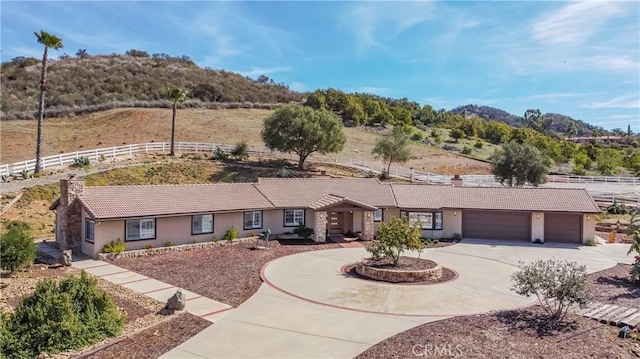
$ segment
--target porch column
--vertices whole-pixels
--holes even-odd
[[[327,212],[323,211],[315,212],[314,235],[314,242],[325,242],[326,240],[327,218]]]
[[[373,240],[374,234],[374,212],[372,211],[364,211],[362,217],[362,239],[368,241]]]

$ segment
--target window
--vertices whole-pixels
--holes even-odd
[[[262,228],[262,211],[252,211],[250,212],[245,212],[244,215],[244,229],[258,229]]]
[[[433,213],[429,212],[408,212],[408,216],[410,225],[413,226],[417,223],[421,223],[420,224],[421,229],[426,230],[443,230],[443,216],[442,212],[437,212]]]
[[[192,234],[213,233],[213,214],[203,214],[197,215],[192,216]]]
[[[87,242],[94,243],[95,239],[95,223],[94,221],[89,219],[85,219],[85,239]]]
[[[155,239],[155,219],[140,219],[138,220],[130,220],[126,221],[126,240]]]
[[[381,208],[376,210],[375,209],[374,216],[374,222],[379,222],[383,220],[383,209]]]
[[[284,212],[284,226],[287,227],[300,226],[305,224],[305,211],[302,209],[285,209]]]

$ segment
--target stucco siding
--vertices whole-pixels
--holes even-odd
[[[102,251],[103,247],[108,243],[112,241],[116,241],[118,238],[124,241],[124,221],[96,221],[95,226],[95,240],[92,253],[86,253],[94,256],[98,253]],[[127,249],[140,249],[127,243],[126,246]],[[144,243],[140,248],[144,247]]]
[[[531,215],[531,238],[532,242],[538,239],[544,241],[544,234],[545,230],[544,221],[544,213],[540,212],[533,212]]]
[[[81,226],[81,252],[85,254],[93,256],[96,252],[94,250],[95,244],[86,241],[86,230],[85,219],[90,218],[84,209],[81,212],[82,225]],[[94,232],[94,239],[96,235]],[[100,251],[102,248],[100,246]],[[97,226],[94,227],[97,228]]]
[[[582,217],[583,221],[582,226],[582,243],[585,244],[590,240],[595,238],[595,215],[591,214],[583,214]]]

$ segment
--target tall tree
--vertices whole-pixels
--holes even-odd
[[[573,138],[577,136],[578,132],[577,126],[576,126],[575,122],[571,121],[572,122],[569,122],[567,129],[567,134],[569,138]]]
[[[40,81],[40,92],[38,114],[37,130],[36,149],[36,156],[35,173],[40,173],[41,169],[42,145],[42,127],[44,115],[47,67],[48,63],[48,52],[49,48],[57,50],[63,47],[62,40],[56,36],[48,33],[43,30],[39,32],[34,32],[38,43],[42,44],[44,48]]]
[[[323,154],[336,153],[342,150],[346,141],[341,120],[332,112],[328,110],[315,110],[309,107],[294,104],[281,107],[270,116],[264,120],[261,136],[267,147],[273,150],[296,153],[299,157],[298,169],[304,169],[304,163],[308,156],[315,152]]]
[[[172,87],[168,92],[169,97],[173,100],[172,115],[171,141],[170,156],[175,156],[175,123],[178,103],[184,102],[187,98],[187,94],[186,90],[180,87]]]
[[[521,144],[513,141],[504,145],[502,149],[497,150],[490,156],[491,164],[491,170],[501,184],[507,183],[508,186],[522,186],[526,184],[537,186],[546,182],[546,177],[549,166],[549,159],[544,156],[533,146],[526,144]]]
[[[391,134],[385,135],[377,139],[374,148],[372,152],[376,157],[381,158],[387,163],[387,174],[389,173],[391,164],[395,162],[403,163],[409,160],[411,156],[410,147],[410,138],[409,134],[405,132],[402,126],[395,126],[392,131]]]

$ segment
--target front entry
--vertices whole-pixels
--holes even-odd
[[[345,212],[329,212],[329,219],[328,224],[329,230],[329,234],[343,234],[344,232],[344,216]]]

